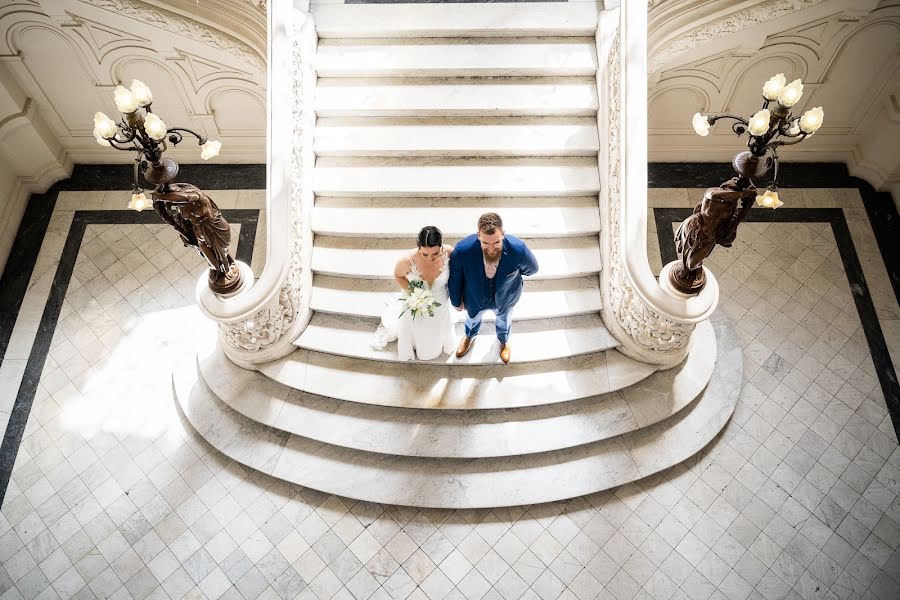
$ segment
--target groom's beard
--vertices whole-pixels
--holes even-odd
[[[495,250],[483,250],[483,255],[485,260],[489,262],[495,262],[499,257],[501,253],[500,249]]]

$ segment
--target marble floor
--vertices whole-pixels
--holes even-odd
[[[295,487],[244,469],[210,448],[181,418],[172,399],[170,371],[180,325],[201,317],[192,302],[193,286],[203,263],[164,226],[123,210],[122,192],[60,192],[0,368],[0,428],[6,429],[0,465],[12,471],[0,511],[0,600],[41,598],[378,599],[732,599],[900,599],[900,451],[879,378],[900,359],[900,310],[857,189],[782,190],[793,221],[747,223],[733,248],[717,250],[710,263],[723,289],[720,310],[735,323],[744,347],[743,393],[735,414],[720,436],[694,458],[657,476],[602,493],[554,504],[472,511],[422,510],[362,503]],[[699,189],[651,189],[651,204],[664,210],[689,209]],[[258,210],[264,195],[256,189],[211,193],[224,209]],[[841,254],[829,215],[846,224],[860,272]],[[240,244],[252,244],[255,271],[263,266],[264,214],[254,235],[242,235]],[[649,241],[655,269],[661,264],[657,230],[673,222],[651,216]],[[860,273],[870,305],[860,305]],[[243,218],[234,228],[252,227],[256,218]],[[41,318],[58,309],[58,321]]]

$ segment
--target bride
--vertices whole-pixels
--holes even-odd
[[[422,311],[414,317],[410,310],[405,310],[401,295],[389,302],[383,312],[381,324],[375,333],[372,344],[375,349],[384,349],[388,343],[397,339],[399,360],[433,360],[443,353],[451,353],[454,348],[454,336],[448,289],[449,263],[452,247],[443,245],[441,231],[433,226],[426,226],[419,232],[416,249],[403,254],[397,262],[394,271],[394,277],[402,292],[409,290],[410,282],[423,281],[430,290],[434,299],[440,306],[433,309],[434,316],[429,316],[428,312]]]

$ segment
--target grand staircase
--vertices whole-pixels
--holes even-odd
[[[241,464],[303,486],[367,501],[413,506],[467,508],[530,504],[573,497],[635,481],[685,460],[715,437],[732,413],[740,387],[728,378],[741,370],[740,353],[728,323],[699,325],[687,360],[666,372],[623,355],[602,322],[597,112],[599,108],[595,35],[601,6],[592,2],[552,3],[452,5],[312,5],[317,34],[313,189],[312,316],[290,355],[250,371],[235,366],[212,339],[174,378],[175,393],[187,419],[212,445]],[[490,321],[464,360],[447,357],[425,362],[400,362],[395,343],[379,351],[368,344],[386,302],[396,294],[392,273],[398,254],[414,246],[415,234],[426,223],[439,226],[450,244],[473,232],[479,215],[489,210],[501,213],[507,231],[526,240],[539,260],[540,272],[528,281],[514,315],[512,364],[502,366]]]

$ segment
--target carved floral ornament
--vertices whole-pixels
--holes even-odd
[[[248,45],[208,26],[188,18],[162,10],[137,0],[79,0],[83,3],[110,11],[142,22],[146,24],[217,49],[237,58],[257,72],[266,73],[266,66],[263,58]]]
[[[607,183],[609,198],[607,212],[610,234],[610,278],[608,286],[610,294],[610,307],[617,324],[642,350],[657,354],[676,354],[688,346],[694,328],[693,324],[676,322],[651,307],[638,295],[627,272],[623,254],[625,239],[621,232],[621,206],[623,202],[621,184],[621,105],[620,90],[621,68],[620,36],[617,32],[608,57],[607,84],[607,95],[609,99],[607,140],[608,148],[608,160]]]
[[[813,6],[824,2],[824,0],[769,0],[747,8],[704,22],[694,29],[680,32],[677,36],[652,49],[648,57],[648,72],[656,73],[672,63],[674,58],[708,42],[725,37]]]
[[[294,142],[291,157],[291,186],[290,221],[292,225],[290,233],[291,245],[288,273],[284,283],[279,292],[265,305],[251,316],[239,321],[219,324],[222,340],[234,349],[247,352],[258,352],[276,344],[300,316],[302,298],[308,297],[310,291],[305,284],[304,271],[304,227],[302,209],[302,195],[304,182],[303,159],[303,144],[299,142],[309,137],[304,135],[304,87],[303,40],[301,35],[296,35],[293,43],[291,80],[293,81],[292,116]]]

